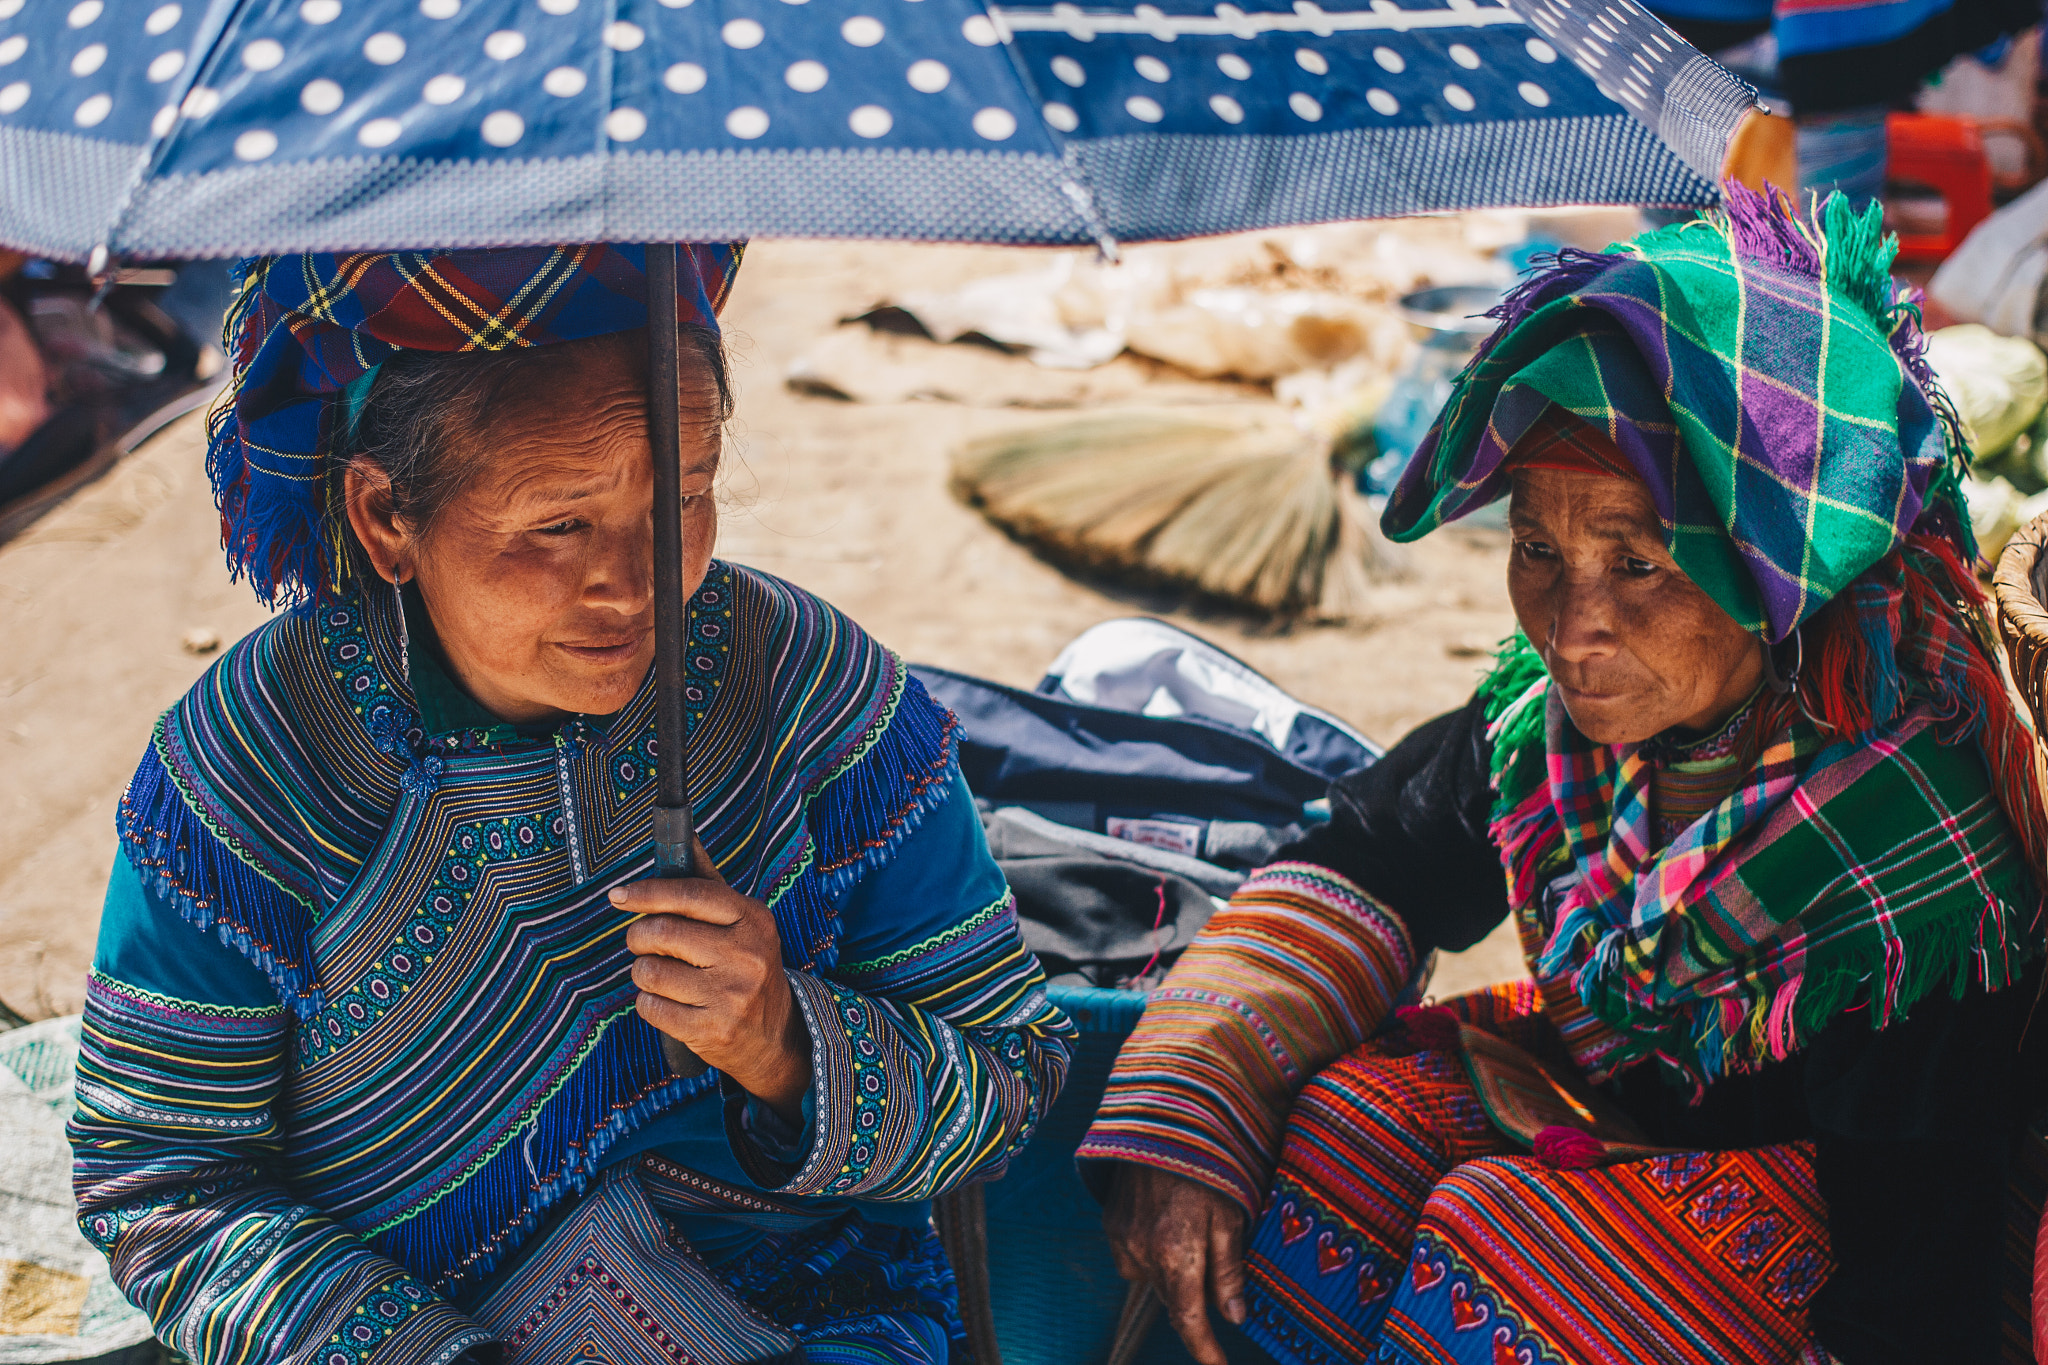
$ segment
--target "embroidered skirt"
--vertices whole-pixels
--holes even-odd
[[[1812,1358],[1804,1308],[1831,1270],[1823,1203],[1813,1183],[1810,1145],[1790,1144],[1743,1151],[1685,1153],[1585,1170],[1553,1170],[1492,1126],[1454,1054],[1377,1039],[1325,1069],[1302,1091],[1289,1124],[1272,1195],[1248,1247],[1248,1334],[1285,1365],[1329,1365],[1369,1360],[1418,1365],[1779,1365]],[[1554,1063],[1568,1065],[1526,982],[1452,1001],[1459,1016]]]

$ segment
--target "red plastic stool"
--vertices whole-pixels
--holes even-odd
[[[1945,226],[1940,233],[1900,233],[1900,261],[1939,262],[1958,247],[1971,230],[1992,212],[1992,174],[1977,125],[1968,119],[1943,115],[1897,112],[1888,115],[1888,180],[1921,183],[1938,191],[1947,209]]]

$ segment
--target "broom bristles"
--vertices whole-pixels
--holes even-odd
[[[955,452],[954,491],[1007,531],[1092,567],[1120,569],[1278,614],[1314,608],[1323,596],[1326,568],[1342,537],[1342,514],[1327,454],[1304,438],[1170,418],[1129,415],[1072,422],[975,441]]]

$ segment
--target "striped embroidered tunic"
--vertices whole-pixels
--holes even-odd
[[[998,1176],[1060,1089],[1071,1026],[1048,1002],[956,764],[954,723],[895,658],[828,605],[765,574],[716,563],[690,608],[691,792],[705,846],[731,885],[770,904],[814,1049],[806,1131],[787,1131],[718,1074],[676,1079],[634,1005],[623,916],[604,892],[649,872],[654,749],[651,682],[619,715],[534,728],[449,725],[414,689],[402,610],[383,592],[276,619],[231,650],[163,720],[120,809],[122,842],[87,1003],[74,1140],[82,1225],[169,1344],[197,1363],[316,1360],[325,1365],[452,1360],[492,1339],[470,1314],[543,1229],[629,1156],[660,1174],[674,1228],[735,1294],[804,1340],[811,1360],[942,1360],[957,1329],[952,1284],[923,1202],[957,1183]]]

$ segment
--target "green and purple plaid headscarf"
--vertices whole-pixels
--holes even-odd
[[[1934,532],[1975,556],[1957,479],[1966,451],[1951,410],[1922,358],[1916,295],[1889,279],[1896,241],[1883,235],[1877,204],[1858,214],[1840,195],[1803,212],[1730,183],[1727,212],[1648,233],[1603,254],[1566,250],[1509,296],[1494,313],[1501,323],[1466,370],[1395,490],[1382,523],[1393,540],[1410,541],[1505,494],[1507,455],[1552,402],[1606,432],[1650,488],[1678,566],[1740,624],[1772,641],[1781,640],[1915,529]]]

